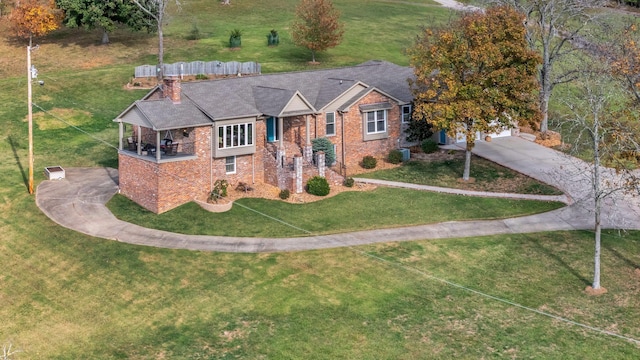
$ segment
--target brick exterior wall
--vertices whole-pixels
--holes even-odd
[[[206,199],[215,180],[226,179],[233,188],[238,182],[278,184],[278,177],[275,158],[266,147],[266,122],[260,118],[256,122],[256,150],[254,154],[236,156],[236,174],[226,174],[226,158],[213,159],[211,151],[211,127],[195,128],[190,134],[189,139],[193,141],[195,159],[171,161],[156,163],[155,158],[141,158],[122,151],[119,155],[120,185],[121,193],[152,212],[161,213],[196,199],[201,200]],[[359,164],[364,156],[371,155],[381,160],[387,156],[390,150],[397,148],[401,133],[400,109],[397,103],[377,92],[372,92],[355,104],[345,113],[335,113],[335,136],[327,137],[336,145],[336,159],[347,166],[348,177],[362,171]],[[387,112],[387,137],[383,139],[365,141],[362,114],[358,106],[389,101],[393,106]],[[306,142],[306,132],[305,115],[283,119],[283,141],[294,143],[303,148]],[[324,113],[316,116],[308,115],[310,138],[325,136],[326,126]],[[309,178],[318,174],[317,167],[306,164],[303,167],[303,185]],[[344,180],[341,176],[327,168],[326,175],[331,185],[339,185]],[[291,171],[285,175],[285,184],[290,190],[295,191],[295,173]],[[342,149],[343,121],[344,125],[345,153],[347,159],[343,159]],[[143,138],[156,135],[148,129],[143,129]]]
[[[174,161],[157,163],[152,156],[140,158],[123,152],[119,153],[119,185],[121,194],[136,202],[145,208],[156,213],[162,213],[192,200],[206,198],[210,191],[211,177],[209,169],[211,156],[210,146],[211,138],[211,127],[195,128],[189,136],[194,138],[194,146],[196,159]]]
[[[363,171],[360,165],[363,157],[370,154],[380,160],[386,158],[390,150],[398,148],[398,141],[403,135],[401,128],[401,110],[397,102],[377,92],[371,92],[357,103],[351,106],[348,112],[335,114],[335,136],[327,136],[336,146],[336,160],[346,165],[348,175],[356,174]],[[383,102],[389,102],[393,105],[392,108],[387,110],[387,131],[388,137],[384,139],[364,141],[363,113],[359,109],[360,105],[374,104]],[[325,114],[318,115],[317,125],[318,133],[325,137],[326,126]],[[344,137],[345,141],[344,148],[345,157],[343,159],[342,128],[344,122]]]

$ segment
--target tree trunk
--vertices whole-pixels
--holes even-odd
[[[108,33],[106,29],[102,29],[103,33],[102,32],[102,37],[101,44],[104,45],[108,44],[110,42]]]
[[[463,175],[463,181],[468,181],[470,177],[470,167],[471,157],[472,151],[471,153],[472,146],[467,141],[467,147],[465,155],[465,163]]]
[[[548,131],[548,113],[550,97],[551,93],[551,89],[544,90],[544,88],[549,81],[548,77],[546,83],[543,82],[543,86],[541,86],[540,95],[540,108],[542,117],[540,124],[540,132],[544,133]]]
[[[548,33],[547,36],[542,38],[542,62],[540,66],[539,76],[540,86],[540,93],[539,97],[540,101],[540,107],[542,118],[540,124],[540,132],[548,132],[548,112],[551,93],[553,87],[551,81],[551,69],[552,67],[550,55],[551,47],[551,42],[554,36]],[[542,17],[539,26],[544,26],[545,22],[544,17]]]
[[[315,51],[313,50],[311,50],[312,59],[312,63],[315,63],[316,62],[315,57]]]
[[[164,53],[163,42],[163,33],[162,20],[163,16],[161,14],[158,19],[157,25],[158,31],[158,39],[159,43],[158,48],[158,62],[157,75],[158,85],[162,87],[163,83],[164,70],[163,67],[163,57]]]
[[[596,117],[594,123],[593,145],[594,153],[593,187],[595,199],[595,244],[594,267],[594,277],[592,287],[595,290],[600,289],[600,264],[601,242],[601,200],[600,177],[601,173],[600,164],[599,145],[600,139],[598,118]]]

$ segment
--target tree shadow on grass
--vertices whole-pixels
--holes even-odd
[[[576,278],[581,281],[587,286],[591,285],[593,283],[588,279],[586,278],[578,271],[572,267],[558,255],[552,250],[554,249],[543,246],[541,242],[537,238],[530,237],[532,239],[532,243],[545,255],[549,258],[553,260],[565,269]]]
[[[640,264],[637,263],[626,257],[617,250],[616,249],[612,247],[612,245],[607,242],[603,241],[602,243],[602,247],[604,248],[620,260],[622,261],[629,266],[635,268],[640,268]]]
[[[27,175],[24,168],[21,163],[17,150],[20,147],[18,142],[16,140],[13,135],[9,135],[7,138],[7,142],[10,144],[16,164],[17,165],[20,172],[22,174],[23,182],[28,189],[28,182]]]

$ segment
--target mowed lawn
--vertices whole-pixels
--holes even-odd
[[[38,227],[24,226],[22,235],[2,243],[2,324],[0,330],[3,339],[24,351],[19,359],[43,358],[66,359],[160,359],[431,359],[468,358],[635,359],[640,349],[631,342],[554,319],[443,283],[441,279],[553,315],[639,339],[640,311],[637,268],[640,263],[640,234],[605,235],[603,251],[603,284],[610,292],[600,297],[590,297],[583,292],[591,277],[592,234],[588,232],[550,233],[384,244],[364,247],[276,254],[228,254],[147,248],[85,237],[50,224],[38,214],[29,219]]]
[[[0,313],[0,342],[20,351],[12,359],[369,359],[478,358],[635,359],[640,349],[629,341],[605,335],[483,297],[431,278],[435,276],[526,306],[634,338],[640,338],[637,271],[640,263],[640,233],[608,234],[603,238],[603,285],[610,291],[601,297],[588,297],[583,291],[591,276],[593,240],[588,231],[412,242],[281,254],[227,254],[149,248],[89,237],[60,227],[40,212],[25,187],[27,169],[26,44],[6,37],[7,27],[2,18],[0,42],[0,121],[3,131],[0,143]],[[42,168],[51,165],[74,167],[117,166],[117,128],[111,120],[146,91],[124,90],[137,64],[154,63],[155,36],[118,31],[109,46],[98,46],[99,34],[64,29],[41,40],[32,59],[46,85],[34,87],[34,143],[36,184],[43,180]],[[294,47],[287,32],[296,1],[233,1],[229,8],[208,0],[184,0],[181,12],[172,8],[166,31],[166,62],[200,60],[259,61],[265,72],[309,69],[307,52]],[[410,45],[422,25],[443,23],[451,13],[426,1],[382,1],[336,0],[347,28],[343,45],[318,57],[324,67],[350,65],[377,58],[408,65],[403,49]],[[244,31],[242,51],[229,51],[226,47],[229,29],[239,28]],[[279,30],[281,46],[267,48],[266,35],[271,28]],[[195,23],[206,37],[198,41],[184,40]]]

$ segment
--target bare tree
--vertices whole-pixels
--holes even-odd
[[[573,130],[578,134],[575,144],[577,149],[580,143],[590,146],[589,164],[577,173],[590,183],[592,204],[587,206],[594,216],[595,249],[594,258],[594,276],[590,291],[597,293],[607,292],[601,287],[600,270],[601,234],[603,223],[603,216],[608,216],[606,226],[624,228],[623,218],[617,212],[622,210],[625,195],[638,194],[638,176],[623,162],[625,154],[638,154],[638,139],[640,135],[637,120],[632,112],[617,109],[625,109],[625,103],[630,99],[616,90],[616,81],[602,73],[585,75],[580,92],[566,102],[573,116],[569,120],[574,126]]]
[[[556,85],[573,81],[579,74],[579,69],[559,69],[557,62],[575,49],[570,42],[577,41],[587,25],[594,20],[594,13],[590,10],[604,5],[604,0],[489,0],[490,3],[496,3],[513,7],[524,14],[528,31],[527,35],[530,46],[540,51],[542,56],[542,60],[538,73],[541,88],[539,96],[541,114],[540,131],[545,133],[548,129],[548,119],[549,103],[553,90]]]
[[[176,5],[180,6],[179,0],[130,0],[135,4],[145,13],[150,16],[153,23],[157,26],[158,40],[158,61],[157,74],[158,84],[162,87],[163,73],[163,59],[164,55],[163,34],[163,23],[165,19],[166,11],[168,5],[171,1],[175,1]]]

